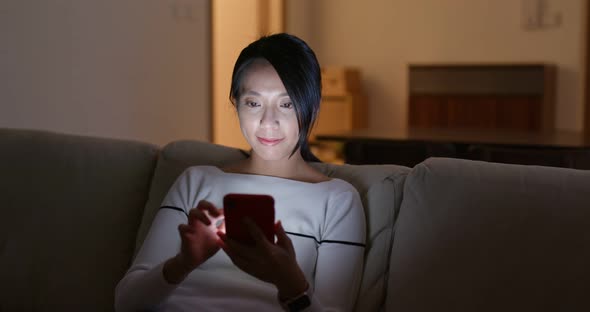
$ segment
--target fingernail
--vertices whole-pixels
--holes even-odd
[[[224,220],[223,216],[222,218],[219,218],[215,223],[215,227],[218,228],[223,224]]]

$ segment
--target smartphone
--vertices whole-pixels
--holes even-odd
[[[274,242],[274,224],[275,214],[273,197],[269,195],[253,194],[242,194],[232,193],[224,196],[223,200],[226,234],[229,238],[244,244],[254,245],[254,241],[248,231],[247,226],[242,222],[246,217],[252,220],[260,229],[265,236],[270,242]]]

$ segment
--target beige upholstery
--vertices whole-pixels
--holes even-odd
[[[114,287],[128,267],[134,244],[134,239],[145,203],[157,155],[157,148],[149,144],[127,141],[72,136],[38,131],[0,129],[0,192],[2,203],[0,216],[0,311],[105,311],[112,310]]]
[[[587,298],[590,278],[590,172],[581,170],[498,164],[452,159],[430,159],[415,167],[406,181],[402,206],[397,225],[390,266],[387,311],[590,311],[590,302]]]
[[[357,304],[362,311],[371,311],[384,303],[388,260],[392,240],[394,219],[401,203],[401,195],[404,179],[410,168],[391,165],[387,166],[339,166],[324,164],[313,164],[326,175],[348,181],[359,190],[365,209],[368,223],[368,240],[366,264],[359,297]],[[154,181],[138,237],[138,248],[145,237],[154,216],[168,190],[180,173],[186,168],[193,165],[212,165],[221,166],[227,163],[245,158],[245,153],[239,150],[200,142],[182,141],[169,144],[163,148],[154,177]]]

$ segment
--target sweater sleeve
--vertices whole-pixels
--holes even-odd
[[[178,285],[168,283],[163,276],[163,268],[165,261],[176,255],[180,250],[181,240],[178,231],[178,225],[187,222],[187,215],[191,208],[190,203],[189,190],[195,179],[187,169],[176,181],[170,189],[153,221],[145,240],[132,265],[123,278],[118,284],[115,291],[115,311],[135,311],[154,308],[160,304],[176,289]]]
[[[332,196],[329,201],[322,235],[318,252],[313,292],[311,298],[312,303],[310,307],[310,311],[352,311],[354,306],[360,285],[364,261],[365,241],[366,232],[364,211],[358,192],[350,186],[350,190]]]

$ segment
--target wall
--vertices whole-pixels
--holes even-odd
[[[222,1],[213,1],[212,12],[213,21],[212,26],[213,73],[212,77],[213,83],[213,142],[219,144],[240,148],[247,150],[250,148],[243,136],[240,129],[238,117],[235,109],[229,99],[229,92],[231,84],[231,77],[234,64],[242,49],[262,35],[266,35],[265,30],[271,33],[281,32],[283,28],[283,0],[224,0]]]
[[[364,86],[369,98],[369,119],[371,127],[377,129],[405,126],[407,111],[407,63],[477,62],[549,62],[559,66],[555,123],[558,129],[581,131],[583,122],[583,92],[586,0],[547,0],[551,14],[558,11],[563,19],[560,27],[532,31],[523,29],[523,6],[527,0],[444,0],[369,0],[365,1],[347,0],[287,0],[286,30],[306,39],[317,54],[322,65],[342,65],[358,67],[364,75]]]
[[[66,0],[3,0],[0,4],[0,29],[6,30],[0,51],[0,127],[45,129],[77,134],[136,139],[159,144],[182,138],[210,140],[210,0],[112,0],[90,1]]]
[[[213,2],[212,13],[213,22],[212,26],[213,48],[213,142],[224,145],[248,149],[248,144],[242,136],[236,111],[229,99],[229,91],[231,83],[231,77],[234,64],[242,49],[259,36],[258,28],[258,13],[257,0],[225,0]]]

